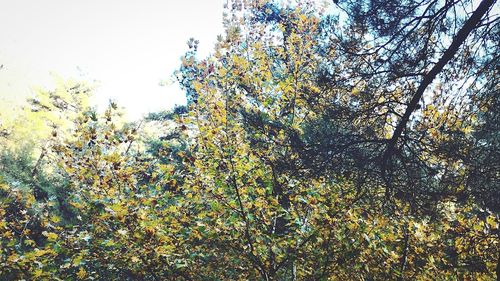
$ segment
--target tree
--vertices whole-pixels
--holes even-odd
[[[373,169],[379,170],[380,177],[386,181],[388,198],[398,192],[410,197],[418,193],[427,199],[445,196],[455,192],[426,179],[434,179],[436,174],[451,173],[450,165],[463,161],[447,149],[461,147],[461,155],[467,155],[473,145],[453,141],[461,131],[471,132],[481,122],[456,122],[455,120],[467,120],[473,116],[481,115],[479,110],[497,89],[497,83],[494,78],[497,74],[494,65],[498,64],[498,15],[492,8],[496,1],[483,1],[478,5],[472,1],[335,1],[342,17],[346,17],[346,22],[330,26],[329,45],[338,49],[338,55],[331,61],[331,68],[335,67],[335,77],[326,77],[330,87],[342,87],[362,88],[362,92],[373,99],[362,102],[362,110],[353,113],[363,119],[374,119],[378,126],[375,130],[385,130],[386,134],[371,155],[379,155],[367,163],[375,163]],[[421,114],[440,115],[441,119],[426,123]],[[477,194],[474,190],[476,185],[465,187],[467,196]],[[489,197],[498,197],[498,190],[491,188],[485,194]],[[429,161],[430,154],[439,155],[439,160]],[[439,180],[455,176],[439,175]],[[450,186],[457,186],[463,177]],[[480,196],[475,196],[478,201],[485,201]],[[412,190],[405,189],[404,185],[412,186]],[[494,204],[486,204],[490,208],[496,208]],[[351,63],[349,67],[344,67],[347,62]],[[487,162],[479,165],[486,166]]]
[[[360,82],[358,74],[363,72],[359,65],[366,57],[359,59],[332,43],[335,20],[307,8],[306,2],[284,7],[267,1],[261,3],[235,2],[231,7],[238,11],[227,18],[227,35],[220,38],[214,56],[197,62],[190,53],[189,66],[181,68],[182,81],[188,81],[196,99],[191,105],[189,126],[199,139],[194,143],[194,166],[185,188],[188,195],[201,201],[191,207],[205,218],[204,229],[207,233],[201,251],[205,256],[211,248],[213,257],[200,260],[199,264],[207,263],[210,269],[203,275],[216,274],[216,268],[224,269],[226,279],[238,276],[268,280],[284,278],[313,279],[336,276],[353,279],[398,276],[431,276],[433,265],[448,274],[460,269],[467,247],[436,243],[440,238],[459,239],[457,232],[447,235],[437,234],[444,223],[439,222],[458,200],[460,213],[476,210],[478,216],[497,217],[490,211],[480,212],[473,201],[464,200],[459,195],[468,193],[459,182],[468,169],[458,163],[445,146],[461,145],[465,151],[470,148],[471,126],[476,126],[473,112],[450,106],[442,96],[431,106],[424,106],[423,114],[411,120],[420,133],[434,128],[432,135],[415,144],[409,140],[391,161],[384,160],[394,134],[400,112],[416,86],[408,77],[405,83],[394,78],[383,89],[370,87],[381,82],[375,76]],[[475,262],[462,266],[473,272],[490,272],[496,264],[494,230],[483,241],[488,258],[474,258]],[[426,247],[417,228],[430,223],[436,236]],[[461,258],[443,253],[444,247],[451,247]],[[458,142],[449,135],[460,135],[466,143]],[[370,238],[366,232],[371,226],[376,236]],[[430,254],[425,259],[414,258],[424,253]],[[437,130],[445,122],[448,130]],[[424,264],[431,266],[422,271],[418,270]],[[477,235],[469,224],[470,235]],[[452,270],[445,269],[445,264],[452,264]],[[219,202],[214,206],[207,206],[207,202]],[[376,257],[390,261],[383,264]],[[476,220],[469,216],[467,223]],[[385,211],[370,212],[375,208]]]
[[[57,119],[66,122],[64,128],[53,128],[35,140],[44,146],[43,154],[5,154],[0,184],[0,279],[251,280],[302,280],[453,279],[494,280],[499,260],[499,214],[496,208],[498,181],[498,95],[493,90],[498,86],[495,77],[492,29],[497,21],[472,12],[482,22],[470,29],[465,41],[452,39],[461,27],[460,16],[468,23],[470,15],[457,11],[457,31],[451,31],[444,17],[461,3],[387,1],[338,2],[338,6],[321,8],[311,1],[232,1],[227,2],[224,34],[219,37],[213,54],[204,59],[197,56],[197,41],[193,39],[176,75],[187,96],[187,105],[151,115],[141,122],[125,122],[116,103],[111,103],[102,114],[87,106],[61,107],[56,90],[30,102],[35,121],[50,125]],[[483,50],[473,56],[484,65],[457,69],[450,64],[467,65],[451,55],[438,72],[431,61],[450,51],[446,43],[460,42],[458,52],[480,37]],[[34,166],[38,176],[35,182],[45,188],[52,180],[40,181],[47,175],[61,178],[60,190],[38,200],[30,188],[19,188],[18,179],[31,174]],[[466,91],[455,93],[454,83],[473,76],[477,78]],[[419,86],[429,71],[437,74],[430,86]],[[419,109],[412,109],[412,98],[422,94]],[[145,127],[155,127],[157,137],[150,138]],[[413,52],[426,49],[421,58],[412,60]],[[450,35],[434,40],[426,33]],[[10,134],[5,141],[14,144]]]

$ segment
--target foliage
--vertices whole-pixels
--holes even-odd
[[[420,108],[410,108],[422,75],[411,76],[417,67],[423,74],[435,67],[432,59],[439,56],[447,39],[420,39],[417,32],[455,36],[444,16],[457,4],[432,0],[414,7],[411,2],[401,1],[401,7],[392,11],[397,1],[338,1],[339,17],[309,1],[294,1],[284,5],[273,1],[229,1],[224,21],[226,33],[219,37],[213,54],[201,60],[196,56],[197,42],[193,39],[176,75],[189,103],[166,112],[154,113],[141,122],[125,122],[114,102],[101,114],[85,103],[87,87],[61,85],[55,92],[45,91],[31,101],[27,115],[44,128],[34,139],[19,133],[17,147],[13,132],[1,139],[12,148],[2,150],[0,192],[0,279],[97,280],[420,280],[495,280],[499,270],[499,142],[498,127],[499,97],[495,93],[494,70],[486,67],[496,60],[489,50],[493,14],[483,18],[482,25],[475,26],[460,53],[481,40],[483,67],[476,76],[456,66],[463,62],[453,58],[418,102]],[[456,94],[452,85],[467,75],[478,80],[463,92]],[[418,62],[402,60],[426,49]],[[8,132],[22,131],[22,121],[9,126]],[[467,14],[457,13],[457,22],[465,22]],[[434,16],[414,16],[426,9]],[[401,26],[409,37],[393,32]],[[406,111],[411,112],[408,121],[402,121]],[[375,71],[367,72],[382,57]],[[148,134],[148,128],[161,133]]]

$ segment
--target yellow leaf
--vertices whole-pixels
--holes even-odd
[[[51,221],[55,223],[59,223],[61,219],[60,218],[59,216],[52,216],[51,219]]]
[[[25,242],[26,245],[31,246],[35,246],[36,244],[34,240],[29,239],[28,238]]]
[[[259,208],[263,207],[263,203],[260,201],[256,201],[255,200],[254,205],[256,208]]]
[[[496,221],[495,223],[495,219],[494,216],[491,215],[486,218],[486,220],[487,224],[491,227],[489,228],[496,229],[498,227]]]
[[[72,264],[73,262],[73,266],[77,266],[80,265],[80,264],[82,260],[82,256],[78,256],[73,260]]]
[[[262,195],[260,196],[265,195],[265,189],[263,188],[257,188],[255,189],[257,193],[257,194]]]
[[[79,272],[78,270],[77,277],[80,279],[84,279],[87,275],[87,273],[83,267],[80,267]]]
[[[43,272],[41,269],[37,269],[33,274],[34,279],[35,278],[38,278],[42,276]]]
[[[47,232],[45,231],[41,233],[45,236],[46,236],[49,241],[55,241],[58,237],[58,235],[57,234],[52,232]]]
[[[479,223],[474,224],[473,228],[474,230],[479,232],[482,231],[483,227],[483,223],[481,222],[477,222]]]

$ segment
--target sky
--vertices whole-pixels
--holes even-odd
[[[0,110],[10,107],[14,104],[18,104],[33,93],[34,87],[41,86],[49,89],[54,86],[54,74],[66,78],[79,78],[91,81],[97,80],[98,87],[95,93],[95,101],[99,107],[105,106],[109,99],[113,99],[126,108],[130,118],[137,118],[148,112],[165,109],[184,102],[184,95],[176,83],[162,86],[162,81],[169,81],[173,72],[180,64],[180,58],[187,49],[187,40],[192,36],[200,41],[199,52],[201,57],[208,55],[212,50],[218,34],[223,32],[222,26],[223,0],[42,0],[0,0]]]

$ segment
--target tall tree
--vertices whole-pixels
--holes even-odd
[[[197,136],[196,151],[192,156],[194,167],[188,175],[184,191],[193,199],[186,203],[203,217],[205,234],[199,255],[213,254],[198,261],[209,268],[207,275],[219,276],[215,268],[223,268],[227,278],[239,276],[269,280],[282,278],[315,279],[327,276],[342,276],[346,278],[362,278],[400,276],[429,276],[430,270],[418,271],[418,263],[427,263],[416,258],[424,248],[421,234],[413,227],[427,226],[431,217],[433,226],[427,230],[439,228],[437,221],[454,205],[445,204],[450,197],[457,197],[465,191],[460,183],[467,168],[457,164],[457,159],[442,151],[446,145],[458,145],[448,134],[456,134],[467,140],[473,138],[469,126],[477,126],[472,119],[464,124],[455,122],[476,114],[472,111],[448,106],[447,98],[441,97],[431,106],[425,106],[422,115],[412,119],[419,131],[435,128],[427,146],[398,148],[397,158],[387,168],[383,157],[389,146],[401,112],[416,85],[408,79],[407,84],[394,80],[386,89],[393,89],[389,92],[370,87],[380,80],[358,79],[364,57],[347,53],[336,45],[335,19],[308,7],[307,1],[282,6],[271,1],[253,2],[235,1],[226,23],[227,35],[219,39],[215,55],[204,60],[185,59],[180,81],[187,81],[196,98],[191,105],[187,126]],[[473,271],[491,269],[495,261],[494,233],[484,243],[488,258],[467,267]],[[383,266],[374,261],[365,268],[358,268],[359,263],[367,263],[370,256],[386,257],[393,250],[395,259]],[[444,264],[459,262],[437,250],[431,253]],[[379,244],[365,234],[370,224],[374,227]],[[450,132],[436,129],[441,122],[447,122]],[[477,208],[461,201],[464,212]],[[374,208],[380,210],[384,206],[390,207],[384,211],[366,211]],[[465,256],[464,248],[452,249]],[[430,243],[434,249],[447,246]],[[464,149],[470,149],[470,143],[463,143]],[[393,223],[391,230],[387,230],[389,220]],[[454,233],[448,239],[457,239]],[[219,203],[206,205],[215,200]]]
[[[462,166],[460,157],[471,157],[471,152],[478,142],[471,133],[481,126],[480,107],[484,110],[498,88],[498,40],[499,17],[494,1],[430,1],[334,1],[337,13],[325,26],[326,46],[337,52],[324,67],[325,72],[318,80],[325,83],[324,89],[334,92],[340,88],[351,89],[355,95],[339,100],[324,117],[334,123],[346,117],[358,126],[354,130],[349,127],[348,132],[358,131],[357,136],[344,135],[345,146],[333,148],[340,155],[352,150],[368,157],[359,157],[362,169],[373,172],[375,177],[384,181],[386,186],[386,199],[397,195],[414,199],[420,196],[425,201],[456,193],[450,186],[455,187],[473,175],[457,171],[453,166],[467,169],[477,169],[472,166]],[[475,196],[478,201],[484,201],[487,207],[495,209],[496,204],[486,203],[485,198],[498,197],[498,189],[481,190],[486,196]],[[477,194],[475,185],[466,185],[464,192],[465,197]],[[345,157],[340,166],[349,167],[353,157]],[[489,166],[491,160],[484,163],[474,165]]]

